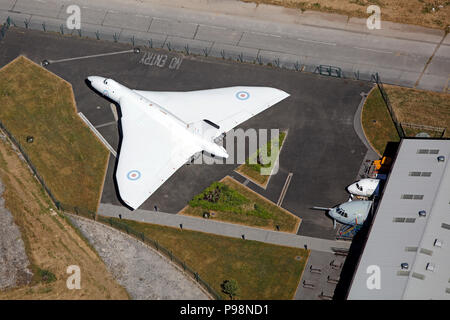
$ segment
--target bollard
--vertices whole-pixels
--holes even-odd
[[[274,64],[276,67],[280,67],[280,60],[278,57],[275,61],[274,59]]]
[[[262,60],[262,56],[258,55],[260,54],[258,52],[256,59],[260,66],[261,65],[263,64]]]

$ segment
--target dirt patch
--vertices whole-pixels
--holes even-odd
[[[1,197],[4,191],[4,187],[0,180],[0,290],[19,286],[29,284],[33,275],[29,267],[30,264],[25,251],[25,247],[19,229],[15,223],[14,223],[12,214],[4,207],[4,199]]]
[[[209,298],[195,282],[190,279],[180,270],[173,265],[165,258],[158,253],[141,242],[119,231],[99,223],[71,215],[70,218],[97,250],[110,271],[114,274],[115,278],[127,289],[133,299],[158,300],[204,300]]]
[[[341,14],[351,17],[357,17],[361,18],[368,17],[366,10],[369,5],[378,5],[381,9],[381,19],[399,23],[410,24],[439,29],[445,29],[450,23],[450,2],[447,0],[242,0],[245,2],[249,2],[278,5],[290,8],[295,8],[302,11],[309,10]]]
[[[450,95],[446,93],[441,93],[401,87],[390,85],[384,85],[395,113],[401,123],[409,123],[436,127],[441,128],[446,128],[444,137],[450,138]]]
[[[15,223],[19,228],[23,240],[26,253],[30,262],[30,268],[34,275],[30,284],[17,288],[0,291],[0,299],[125,299],[129,298],[127,291],[115,281],[96,252],[64,216],[59,215],[41,186],[33,176],[29,168],[19,157],[16,151],[2,133],[0,135],[0,178],[5,188],[3,195],[5,206],[11,213]],[[81,290],[68,290],[66,283],[68,277],[67,268],[72,265],[78,265],[81,270]]]

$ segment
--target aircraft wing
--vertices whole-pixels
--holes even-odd
[[[200,148],[187,140],[183,141],[179,136],[175,137],[169,129],[146,115],[136,106],[130,105],[125,101],[120,102],[122,114],[121,121],[123,136],[116,175],[120,196],[125,203],[134,209],[136,209],[194,154],[200,151]]]
[[[206,119],[220,126],[218,134],[219,135],[230,130],[243,122],[256,115],[289,96],[289,94],[281,90],[268,87],[245,87],[241,86],[216,89],[182,92],[172,92],[142,91],[134,90],[135,92],[156,103],[176,116],[188,124]]]

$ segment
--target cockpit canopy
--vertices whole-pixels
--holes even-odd
[[[336,209],[336,211],[337,213],[342,216],[346,218],[348,217],[348,215],[344,210],[339,207]]]

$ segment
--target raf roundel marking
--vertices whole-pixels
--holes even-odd
[[[127,173],[127,177],[128,179],[133,181],[137,180],[141,177],[141,173],[137,170],[132,170]]]
[[[250,95],[248,92],[244,91],[240,91],[236,93],[236,98],[240,100],[245,100],[249,99]]]

